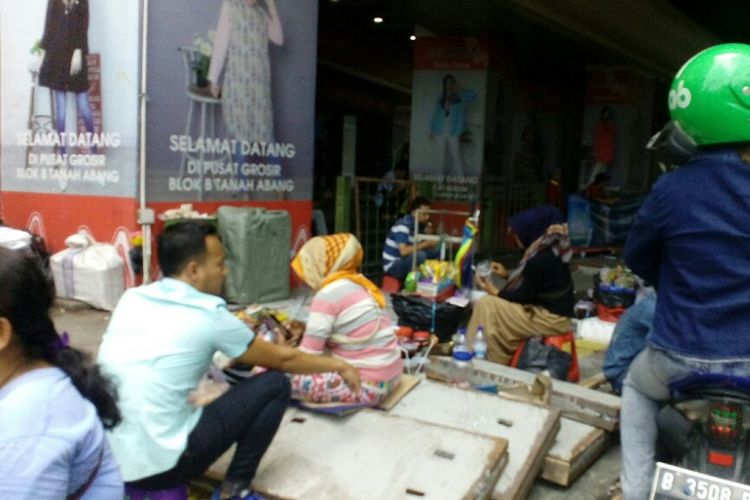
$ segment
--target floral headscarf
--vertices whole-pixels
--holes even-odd
[[[509,224],[511,229],[526,248],[518,267],[509,278],[504,289],[513,290],[518,288],[523,281],[523,271],[527,262],[539,252],[548,248],[564,263],[569,262],[572,256],[571,244],[568,233],[568,226],[564,215],[559,209],[550,205],[543,205],[517,214],[510,219]]]

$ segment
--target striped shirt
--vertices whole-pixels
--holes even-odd
[[[315,295],[312,302],[305,332],[300,347],[302,351],[314,354],[321,354],[328,349],[331,356],[345,361],[358,368],[362,379],[366,381],[388,381],[402,373],[402,362],[396,337],[390,320],[364,287],[346,279],[340,279],[321,288]]]
[[[383,269],[386,272],[394,262],[402,258],[399,248],[400,244],[413,245],[414,226],[415,220],[413,214],[408,214],[396,222],[391,228],[386,239],[382,255]]]

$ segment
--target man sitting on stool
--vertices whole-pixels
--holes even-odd
[[[430,213],[425,211],[431,207],[431,202],[426,198],[418,196],[412,201],[410,213],[400,219],[392,226],[386,239],[382,255],[383,269],[386,274],[402,281],[411,270],[413,261],[413,254],[417,251],[417,266],[428,259],[437,258],[438,254],[436,247],[439,241],[433,240],[424,240],[415,244],[414,235],[416,212],[421,211],[419,217],[420,233],[426,232],[430,222]]]

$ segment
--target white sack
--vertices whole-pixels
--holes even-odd
[[[29,247],[31,243],[32,235],[28,232],[4,226],[0,226],[0,246],[14,250]]]
[[[78,233],[68,237],[65,241],[68,248],[53,255],[50,259],[50,264],[58,297],[80,300],[100,309],[113,310],[117,302],[124,291],[124,263],[114,246],[108,244],[98,243],[84,233]]]

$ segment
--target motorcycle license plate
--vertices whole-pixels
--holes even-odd
[[[686,469],[662,463],[657,463],[656,472],[652,486],[650,500],[684,499],[717,500],[750,500],[750,487],[742,484],[691,471]]]

